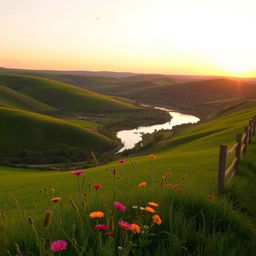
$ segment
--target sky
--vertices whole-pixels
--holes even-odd
[[[0,67],[35,69],[114,71],[122,71],[146,73],[209,75],[217,75],[251,77],[256,77],[256,0],[250,0],[43,0],[0,0]]]

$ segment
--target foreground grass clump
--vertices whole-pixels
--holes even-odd
[[[151,173],[153,167],[152,161],[156,155],[150,155],[150,166],[147,171],[149,179],[131,184],[135,190],[132,196],[127,197],[126,191],[122,188],[123,184],[129,182],[129,178],[123,166],[118,171],[115,167],[108,175],[112,178],[112,196],[106,200],[100,183],[93,183],[86,179],[86,173],[82,170],[71,171],[70,177],[77,185],[77,195],[71,197],[67,194],[59,197],[59,192],[54,189],[41,191],[44,208],[40,210],[41,214],[34,219],[33,216],[26,216],[25,212],[19,207],[19,202],[16,202],[20,212],[20,216],[13,217],[1,211],[1,231],[2,255],[17,255],[21,256],[32,255],[38,256],[55,255],[81,256],[86,255],[178,255],[222,256],[227,255],[248,255],[254,244],[255,231],[251,223],[236,211],[224,200],[218,200],[211,194],[195,194],[186,190],[186,180],[181,188],[177,185],[170,185],[169,180],[172,172],[165,172],[161,180],[154,179]],[[124,159],[119,162],[124,165]]]

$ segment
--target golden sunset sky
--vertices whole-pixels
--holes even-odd
[[[250,0],[42,0],[0,0],[0,66],[12,68],[75,70],[98,70],[121,71],[174,74],[193,74],[256,77],[256,0]]]

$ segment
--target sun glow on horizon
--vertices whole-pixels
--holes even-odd
[[[1,36],[0,57],[0,66],[15,68],[50,69],[69,70],[103,70],[148,73],[234,76],[247,77],[256,77],[256,35],[254,31],[256,24],[256,17],[254,13],[256,3],[252,0],[172,0],[131,0],[127,1],[105,0],[77,0],[73,1],[63,0],[46,0],[42,2],[31,0],[11,0],[5,2],[0,11]]]

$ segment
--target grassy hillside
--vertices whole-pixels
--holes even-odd
[[[18,242],[22,251],[32,251],[35,256],[38,251],[38,247],[33,236],[33,229],[27,220],[28,216],[33,215],[35,226],[39,231],[40,241],[49,237],[53,240],[61,239],[68,240],[69,244],[68,250],[63,252],[63,255],[84,255],[76,252],[71,240],[75,235],[77,244],[82,244],[88,255],[107,255],[120,255],[116,248],[120,245],[132,253],[124,255],[141,255],[208,256],[248,256],[255,255],[255,226],[239,212],[226,200],[220,200],[215,197],[219,144],[233,144],[236,132],[242,132],[244,127],[256,111],[256,101],[252,101],[226,113],[212,121],[188,128],[168,141],[162,142],[139,156],[127,158],[124,164],[113,162],[106,165],[86,170],[83,175],[85,178],[80,191],[77,187],[77,178],[67,172],[39,172],[35,170],[24,170],[4,167],[0,167],[0,193],[4,196],[0,197],[0,204],[6,215],[8,228],[7,233],[11,243]],[[104,238],[92,228],[96,221],[88,218],[89,212],[99,210],[104,211],[107,215],[96,223],[109,223],[109,219],[113,217],[115,226],[113,239]],[[145,206],[150,200],[159,203],[156,212],[161,216],[163,223],[159,226],[151,226],[151,213],[138,209],[132,209],[133,205]],[[120,219],[139,224],[144,232],[143,234],[134,234],[121,230],[117,223]],[[53,211],[53,219],[48,229],[41,228],[46,206]],[[127,205],[126,213],[119,212],[112,206],[115,199]],[[62,198],[57,206],[49,200],[54,196],[58,196]],[[99,182],[103,187],[96,191],[92,185]],[[69,203],[71,197],[77,202],[77,209]],[[143,181],[147,182],[147,186],[143,188],[138,188],[138,184]],[[156,159],[147,158],[149,153],[155,153]],[[85,208],[80,208],[79,200],[84,201]],[[113,167],[117,168],[116,176],[113,175]],[[129,248],[130,240],[135,247]],[[21,218],[25,225],[19,226]],[[149,230],[143,225],[150,225]],[[209,194],[214,196],[209,200]],[[100,247],[98,241],[103,242]],[[163,183],[163,175],[166,179]],[[237,200],[241,198],[239,194]]]
[[[58,109],[55,109],[55,108],[40,102],[30,97],[11,89],[7,87],[3,86],[0,85],[0,102],[1,106],[19,108],[21,109],[42,112],[48,112],[55,111]]]
[[[75,147],[80,147],[89,150],[103,151],[109,149],[113,146],[111,140],[99,134],[74,124],[44,115],[34,113],[20,110],[1,107],[0,112],[1,119],[0,126],[0,152],[1,156],[15,154],[29,150],[38,150],[53,149],[58,147],[63,144]]]
[[[92,92],[87,90],[81,89],[71,85],[47,79],[25,76],[10,75],[6,74],[0,74],[0,85],[1,85],[18,92],[57,109],[61,111],[95,112],[101,112],[104,110],[105,112],[117,110],[125,110],[134,109],[135,107],[127,103],[124,103],[113,98]]]

